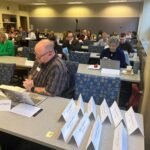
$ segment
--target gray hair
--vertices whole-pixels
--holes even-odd
[[[109,38],[109,44],[113,43],[116,44],[117,48],[119,45],[119,39],[115,36],[113,36]]]

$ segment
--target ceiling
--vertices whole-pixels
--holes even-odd
[[[116,2],[140,2],[144,0],[5,0],[11,2],[16,2],[23,5],[45,5],[60,4],[92,4],[101,3]]]

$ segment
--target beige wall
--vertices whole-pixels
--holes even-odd
[[[5,2],[1,0],[0,1],[0,28],[3,28],[2,14],[11,14],[16,15],[17,19],[17,27],[21,26],[20,25],[20,16],[26,16],[28,21],[28,27],[29,25],[29,14],[28,10],[24,10],[20,11],[19,9],[19,5],[15,3]],[[10,10],[6,10],[8,9],[5,7],[9,6]]]
[[[140,38],[142,41],[142,39],[146,41],[150,41],[150,18],[149,20],[150,16],[150,0],[144,0],[143,8],[141,13],[140,20],[140,24],[138,32]]]
[[[32,17],[139,17],[140,11],[140,4],[138,3],[124,3],[118,4],[114,3],[116,4],[101,4],[83,5],[61,5],[43,6],[34,6],[30,7],[29,15]]]

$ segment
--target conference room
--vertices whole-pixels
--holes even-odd
[[[150,24],[149,18],[150,0],[78,0],[6,0],[4,1],[0,0],[0,101],[0,150],[53,150],[57,149],[78,150],[96,150],[100,149],[105,150],[149,150],[150,131],[149,126],[150,122],[149,111],[150,86],[149,82],[150,70],[149,64],[150,58],[149,34]]]

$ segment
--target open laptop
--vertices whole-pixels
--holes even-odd
[[[101,68],[114,69],[120,70],[120,61],[108,59],[100,59],[100,66]]]
[[[2,86],[1,84],[0,89],[6,96],[8,98],[11,100],[12,100],[12,105],[15,105],[19,103],[24,103],[36,106],[40,104],[43,101],[47,99],[47,96],[41,95],[35,93],[31,93],[21,90],[19,92],[17,88],[17,90],[13,90],[8,87],[12,87],[10,86],[4,86],[6,85]]]

